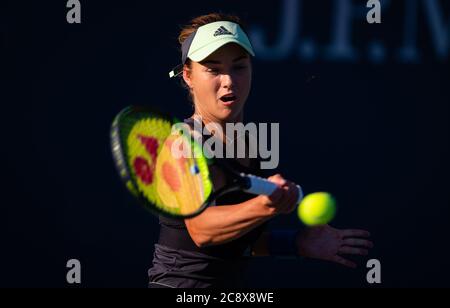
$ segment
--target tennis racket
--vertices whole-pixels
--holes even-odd
[[[184,131],[176,129],[178,121],[174,118],[148,107],[129,106],[121,111],[114,119],[111,129],[111,145],[114,163],[122,180],[127,188],[142,204],[146,208],[156,214],[179,218],[188,218],[198,215],[218,198],[232,191],[243,191],[257,195],[261,194],[270,195],[275,191],[277,185],[263,178],[252,175],[237,172],[222,162],[219,166],[234,176],[232,183],[214,192],[209,168],[214,164],[218,164],[217,160],[209,159],[203,154],[202,146]],[[298,185],[299,193],[299,203],[303,197],[302,189]]]

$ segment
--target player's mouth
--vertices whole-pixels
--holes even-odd
[[[235,103],[237,99],[236,95],[232,94],[234,93],[231,93],[224,95],[221,97],[220,96],[220,100],[225,106],[229,106]]]

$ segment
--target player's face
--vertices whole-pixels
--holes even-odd
[[[231,122],[242,121],[242,114],[244,105],[250,92],[252,67],[249,54],[240,46],[232,43],[223,46],[203,61],[199,62],[192,62],[191,70],[184,73],[184,78],[192,91],[196,112],[209,121],[222,122]]]

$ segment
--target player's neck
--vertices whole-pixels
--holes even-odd
[[[194,114],[190,117],[192,118],[201,121],[205,125],[210,124],[208,123],[213,123],[220,126],[221,127],[223,131],[225,131],[227,122],[228,123],[242,123],[243,121],[243,113],[242,111],[239,115],[232,119],[221,120],[198,111],[199,110],[195,110]]]
[[[200,113],[196,111],[191,117],[193,119],[199,123],[202,123],[209,132],[210,134],[215,136],[221,139],[223,143],[227,144],[227,142],[235,140],[237,137],[237,132],[233,130],[234,135],[228,135],[227,128],[227,123],[243,123],[243,112],[235,119],[237,120],[229,121],[230,120],[225,121],[216,119]]]

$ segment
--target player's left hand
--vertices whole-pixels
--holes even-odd
[[[373,248],[373,243],[367,239],[371,235],[367,230],[346,229],[337,229],[327,225],[307,228],[299,233],[296,240],[297,249],[300,256],[323,260],[334,262],[351,268],[356,268],[356,263],[343,257],[343,255],[359,255],[364,256],[368,254],[368,249]]]

